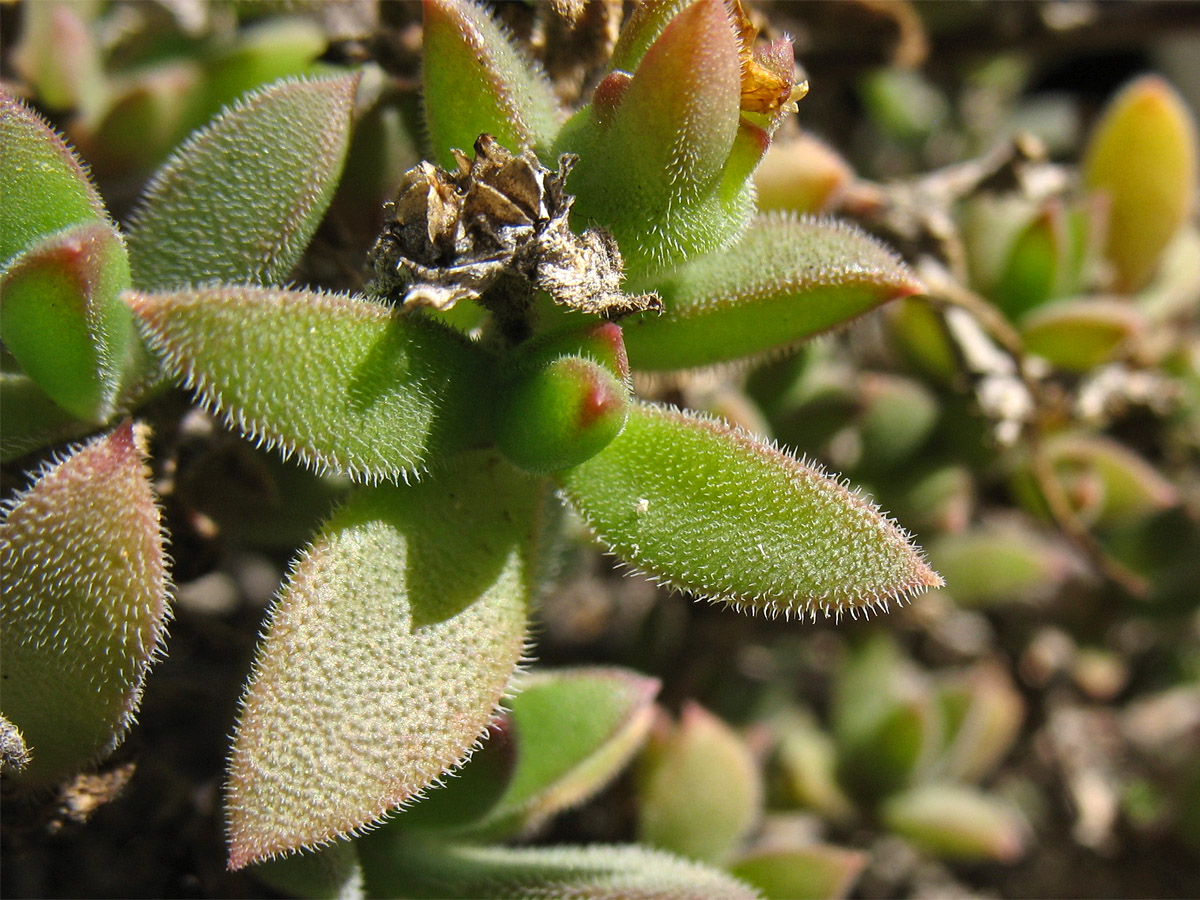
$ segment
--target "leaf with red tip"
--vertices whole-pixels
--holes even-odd
[[[368,481],[409,479],[451,453],[482,443],[491,388],[486,378],[486,355],[461,334],[439,323],[354,297],[253,287],[212,287],[165,294],[128,294],[127,300],[142,321],[149,345],[163,356],[170,373],[196,389],[205,404],[217,408],[236,429],[312,466]]]
[[[724,175],[739,129],[740,76],[739,41],[722,0],[698,0],[675,15],[640,60],[630,82],[625,74],[613,72],[608,78],[621,80],[620,91],[608,91],[602,81],[592,105],[580,111],[562,130],[554,152],[580,155],[567,186],[576,197],[572,221],[599,224],[614,233],[630,275],[660,269],[697,253],[711,251],[733,239],[745,226],[753,209],[752,190],[748,185],[727,186]]]
[[[751,900],[759,896],[753,888],[720,870],[640,845],[602,845],[542,847],[512,847],[445,843],[396,828],[365,837],[360,849],[369,895],[378,897],[465,898],[512,898],[516,900],[634,900]]]
[[[297,849],[326,844],[372,825],[400,805],[410,802],[466,758],[486,729],[525,646],[531,588],[531,549],[543,494],[541,483],[517,472],[493,454],[471,455],[417,486],[363,488],[334,514],[295,566],[275,605],[242,702],[229,769],[227,810],[231,868]]]
[[[769,613],[834,615],[879,607],[941,583],[904,532],[867,501],[814,467],[721,422],[654,405],[634,403],[622,434],[592,459],[559,475],[564,494],[601,540],[625,563],[665,584],[706,598]]]
[[[454,148],[469,153],[479,135],[487,132],[512,153],[548,149],[559,127],[559,112],[552,86],[541,69],[524,58],[506,31],[480,6],[468,0],[425,0],[424,11],[423,65],[424,109],[435,160],[446,169],[455,168]]]
[[[1094,129],[1083,163],[1086,186],[1107,194],[1110,204],[1107,256],[1115,268],[1117,289],[1130,292],[1143,286],[1153,274],[1168,243],[1194,207],[1200,157],[1195,116],[1183,99],[1161,76],[1148,75],[1131,82],[1111,102]]]
[[[172,288],[215,281],[268,284],[285,280],[306,247],[332,198],[347,153],[357,74],[333,78],[283,81],[246,96],[189,138],[154,176],[126,231],[136,287]]]
[[[1023,854],[1027,840],[1027,828],[1016,811],[1008,804],[970,788],[956,785],[928,784],[891,797],[881,807],[882,820],[891,829],[926,851],[945,858],[1013,862]]]
[[[144,462],[145,434],[127,421],[110,434],[93,440],[42,472],[34,485],[7,504],[0,528],[0,570],[3,580],[2,629],[0,633],[4,715],[20,728],[34,758],[22,776],[30,782],[43,783],[65,775],[110,752],[125,735],[140,701],[143,682],[154,655],[161,652],[168,612],[168,581],[160,519]]]
[[[0,156],[4,160],[0,173],[0,268],[43,236],[73,225],[108,221],[104,205],[75,155],[55,132],[35,113],[6,92],[0,90]]]
[[[627,352],[633,369],[668,369],[708,365],[759,353],[792,343],[842,324],[890,300],[921,293],[924,287],[892,251],[853,227],[841,223],[782,215],[761,216],[741,240],[727,249],[697,258],[653,283],[665,306],[662,315],[640,314],[623,322]]]
[[[12,261],[0,279],[0,321],[5,345],[26,372],[61,407],[84,421],[103,423],[110,415],[138,340],[131,313],[118,296],[131,284],[128,257],[118,232],[108,222],[92,222],[72,227],[42,240]]]

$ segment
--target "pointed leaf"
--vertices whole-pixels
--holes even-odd
[[[11,262],[0,281],[0,322],[4,343],[26,372],[54,401],[78,418],[100,424],[110,416],[138,338],[132,315],[119,296],[130,284],[129,260],[119,234],[107,221],[77,225],[42,240]]]
[[[423,77],[425,117],[435,160],[444,168],[454,169],[453,148],[469,153],[479,135],[487,132],[514,155],[530,148],[547,150],[559,126],[558,106],[552,86],[540,68],[524,58],[505,29],[492,19],[487,11],[470,0],[428,0],[424,4]]]
[[[11,371],[6,366],[0,373],[0,410],[4,410],[0,422],[0,461],[8,462],[42,447],[83,436],[95,427],[73,417],[50,399],[34,381],[21,371]]]
[[[837,781],[837,749],[829,735],[808,720],[784,723],[776,755],[776,761],[789,804],[817,811],[825,819],[845,822],[853,816],[853,805]]]
[[[706,365],[751,355],[787,345],[842,324],[890,300],[923,292],[923,286],[893,252],[851,226],[827,221],[779,215],[760,217],[740,241],[727,249],[697,258],[653,284],[665,304],[663,314],[644,313],[623,322],[626,347],[633,369],[667,369]]]
[[[525,645],[530,590],[530,548],[541,494],[540,483],[516,472],[494,455],[472,454],[425,482],[409,487],[363,488],[336,512],[294,568],[275,605],[242,702],[229,769],[227,809],[231,868],[295,849],[328,843],[372,824],[398,806],[412,801],[446,772],[464,761],[485,731]]]
[[[440,844],[396,829],[364,837],[361,851],[369,894],[375,897],[466,898],[519,898],[523,900],[719,900],[750,900],[758,896],[753,889],[724,872],[670,854],[635,845],[603,845],[513,848],[500,846]]]
[[[860,496],[808,464],[722,423],[658,406],[634,404],[623,433],[593,459],[560,475],[565,495],[599,537],[622,561],[666,584],[711,599],[773,613],[834,615],[864,607],[880,607],[941,582],[900,529]]]
[[[880,810],[886,826],[931,853],[948,858],[1012,862],[1023,854],[1026,842],[1026,828],[1019,816],[1008,804],[970,788],[954,785],[928,784],[889,798]]]
[[[1194,207],[1200,154],[1196,121],[1186,102],[1160,76],[1150,75],[1135,80],[1115,96],[1094,129],[1083,163],[1085,182],[1090,189],[1106,193],[1110,202],[1107,256],[1115,268],[1117,289],[1134,291],[1150,279],[1167,244]]]
[[[232,427],[320,470],[332,470],[362,480],[399,479],[421,473],[441,457],[481,441],[486,425],[486,399],[491,393],[486,377],[485,355],[459,333],[430,320],[349,296],[254,288],[215,287],[165,294],[129,294],[127,300],[142,320],[149,344],[162,355],[171,374],[196,389],[204,403],[220,410]]]
[[[75,155],[55,132],[35,113],[4,91],[0,91],[0,156],[4,161],[0,169],[0,235],[0,269],[41,237],[72,225],[107,221],[105,207]]]
[[[770,900],[834,900],[847,896],[868,861],[867,854],[828,845],[815,845],[794,849],[755,851],[743,856],[730,866],[731,873],[757,888]]]
[[[127,234],[135,285],[141,288],[169,288],[216,281],[266,284],[284,281],[306,247],[332,197],[346,155],[357,75],[325,79],[284,81],[247,96],[190,137],[155,175],[131,221]]]
[[[519,679],[516,696],[510,701],[513,738],[516,744],[516,766],[507,789],[492,813],[474,831],[491,836],[533,829],[553,814],[586,800],[617,774],[644,739],[652,719],[652,701],[658,690],[658,681],[618,669],[584,668],[555,672],[541,672]]]
[[[592,104],[579,112],[562,130],[554,152],[580,155],[567,186],[576,198],[572,220],[579,225],[594,222],[614,233],[630,275],[656,270],[694,254],[710,251],[733,239],[744,228],[753,208],[752,189],[742,183],[726,185],[724,175],[739,130],[741,86],[738,39],[726,8],[720,0],[698,0],[676,14],[640,60],[635,73],[613,72],[598,86]]]
[[[1113,360],[1120,352],[1130,349],[1136,339],[1147,330],[1145,320],[1138,308],[1120,300],[1089,299],[1059,303],[1038,310],[1022,322],[1022,333],[1027,351],[1042,357],[1058,368],[1073,372],[1083,373]]]
[[[22,40],[15,54],[22,73],[35,88],[41,104],[58,111],[75,110],[84,121],[93,122],[108,100],[108,86],[103,69],[99,44],[91,27],[99,9],[97,5],[65,2],[34,3],[23,9]]]
[[[738,850],[763,813],[763,788],[757,764],[748,746],[728,725],[695,703],[685,704],[677,727],[670,726],[666,734],[653,736],[643,754],[638,793],[638,837],[645,843],[698,860],[715,863],[725,862]]]
[[[22,731],[34,759],[23,775],[31,782],[42,783],[64,775],[110,752],[125,735],[140,700],[143,682],[153,656],[161,651],[168,611],[166,600],[168,584],[160,519],[144,461],[146,435],[127,421],[110,434],[96,439],[45,470],[34,485],[7,505],[0,529],[0,571],[3,579],[2,644],[3,713]]]

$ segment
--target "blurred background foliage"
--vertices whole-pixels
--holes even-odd
[[[764,37],[790,34],[812,89],[772,147],[758,175],[761,206],[845,217],[896,246],[930,289],[798,350],[744,367],[653,380],[641,392],[739,421],[865,486],[923,545],[948,586],[880,619],[805,623],[748,618],[624,577],[582,537],[563,552],[564,585],[541,609],[541,662],[619,664],[662,680],[659,717],[631,770],[593,800],[539,827],[533,842],[638,840],[729,868],[771,896],[1195,896],[1200,893],[1200,263],[1195,110],[1200,103],[1200,4],[1187,2],[813,0],[752,5]],[[161,400],[157,479],[171,524],[179,596],[169,652],[148,689],[136,738],[99,773],[42,806],[38,823],[6,803],[4,893],[9,896],[244,896],[264,888],[224,869],[218,794],[225,740],[262,611],[290,554],[343,488],[253,450],[176,397]],[[419,109],[420,7],[409,2],[44,2],[0,3],[3,83],[43,112],[80,151],[115,216],[122,217],[146,178],[185,134],[247,90],[278,77],[360,66],[364,72],[350,157],[333,206],[292,281],[340,289],[362,288],[365,256],[400,174],[423,156]],[[588,95],[625,11],[620,1],[498,4],[497,11],[570,102]]]

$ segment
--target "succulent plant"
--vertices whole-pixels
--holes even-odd
[[[594,97],[565,122],[545,79],[480,7],[454,0],[425,6],[423,82],[432,159],[406,173],[371,257],[375,278],[363,296],[283,287],[329,204],[347,155],[358,76],[278,81],[239,100],[186,140],[156,173],[124,228],[115,227],[75,155],[29,108],[6,96],[4,108],[4,239],[5,453],[9,459],[136,414],[172,380],[250,441],[357,484],[295,561],[272,607],[243,698],[229,764],[226,806],[233,869],[363,832],[399,810],[396,841],[430,842],[413,823],[447,773],[485,770],[467,759],[497,721],[502,699],[529,649],[530,615],[551,573],[562,500],[578,511],[598,540],[631,569],[702,598],[773,616],[870,613],[940,582],[902,529],[861,496],[814,466],[724,421],[635,398],[630,372],[719,364],[788,346],[922,286],[883,245],[842,224],[784,216],[755,217],[751,174],[798,91],[787,41],[757,47],[746,14],[715,0],[647,6],[628,21]],[[128,421],[70,452],[7,507],[5,529],[4,713],[24,736],[31,782],[60,777],[111,750],[129,724],[167,616],[163,539],[145,460],[147,432]],[[480,829],[524,827],[594,789],[644,734],[645,684],[611,674],[589,688],[626,723],[582,746],[575,787],[522,767],[563,765],[570,757],[543,717],[524,722],[535,688],[510,701],[521,744],[508,792]],[[444,841],[422,859],[489,880],[529,864],[545,885],[576,856],[479,852]],[[589,855],[597,870],[680,883],[697,892],[715,875],[633,848]],[[383,832],[361,851],[367,878],[423,879],[421,871],[386,873],[404,854],[378,852]],[[456,303],[484,309],[470,335],[448,323]],[[47,701],[89,691],[73,709]],[[338,844],[328,859],[354,858]]]

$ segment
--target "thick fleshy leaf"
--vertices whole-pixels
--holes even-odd
[[[283,81],[243,98],[186,141],[154,176],[127,230],[135,286],[146,289],[172,288],[215,281],[266,284],[284,281],[306,247],[332,197],[346,155],[357,75],[324,79]]]
[[[347,474],[359,480],[409,479],[449,454],[482,441],[487,425],[486,356],[459,333],[435,322],[355,297],[261,288],[212,287],[165,294],[127,294],[127,299],[142,321],[149,344],[162,355],[174,376],[195,388],[204,403],[219,410],[235,429],[315,468]]]
[[[643,740],[652,721],[653,701],[659,686],[656,680],[618,669],[583,668],[556,672],[541,672],[522,677],[516,685],[517,694],[510,700],[512,736],[516,746],[516,763],[512,778],[499,803],[474,831],[491,836],[535,829],[550,816],[590,797],[619,772]]]
[[[845,158],[809,132],[802,132],[792,140],[774,140],[754,175],[760,211],[777,210],[801,213],[817,213],[833,208],[855,175]]]
[[[420,485],[362,488],[333,516],[295,566],[274,607],[242,704],[229,769],[227,809],[231,868],[300,848],[325,844],[366,827],[418,795],[466,758],[484,733],[525,646],[530,586],[531,547],[544,493],[539,482],[518,473],[493,454],[471,454]]]
[[[316,851],[265,861],[254,866],[250,871],[255,879],[285,895],[310,900],[362,900],[366,897],[363,874],[356,843],[340,842]]]
[[[642,756],[638,792],[638,837],[645,843],[701,861],[722,863],[734,856],[763,813],[763,787],[758,766],[747,744],[725,723],[696,704],[688,703],[683,709],[677,727],[664,721],[664,733],[653,735]]]
[[[1022,322],[1022,333],[1027,351],[1042,357],[1060,369],[1083,373],[1112,360],[1121,352],[1130,349],[1132,344],[1146,329],[1145,319],[1138,307],[1116,300],[1086,299],[1055,304],[1038,310]]]
[[[514,155],[530,148],[540,152],[547,151],[559,127],[559,112],[552,86],[541,69],[524,58],[506,31],[483,8],[470,0],[425,0],[424,11],[423,63],[422,67],[425,118],[435,160],[446,169],[455,168],[454,148],[469,153],[478,136],[488,132]]]
[[[814,845],[793,849],[754,851],[739,858],[730,868],[732,873],[758,889],[770,900],[835,900],[847,896],[868,860],[867,854],[828,845]]]
[[[928,784],[889,798],[881,808],[882,821],[891,829],[931,853],[950,858],[1012,862],[1023,854],[1026,841],[1026,828],[1019,816],[1008,804],[970,788],[956,785]]]
[[[1062,544],[1019,520],[981,523],[960,533],[943,535],[929,547],[931,559],[945,576],[951,594],[959,605],[970,608],[988,608],[1009,603],[1036,603],[1052,595],[1075,571],[1074,559]]]
[[[0,91],[0,154],[5,162],[0,167],[0,194],[4,199],[0,207],[0,268],[43,236],[73,225],[108,221],[104,205],[78,160],[58,135],[35,113],[4,91]]]
[[[13,370],[6,366],[0,370],[0,410],[4,410],[0,422],[0,461],[8,462],[39,448],[63,441],[81,437],[95,427],[73,417],[48,397],[36,383],[24,373],[16,370],[13,362]]]
[[[653,284],[663,300],[663,314],[643,313],[623,323],[627,352],[633,369],[668,369],[707,365],[744,357],[787,345],[842,324],[890,300],[923,292],[923,286],[891,250],[851,226],[823,220],[776,215],[760,217],[742,239],[727,249],[697,258]]]
[[[64,775],[108,753],[119,743],[132,721],[151,660],[161,649],[168,613],[168,582],[160,518],[144,464],[145,434],[127,421],[110,434],[93,440],[42,472],[35,484],[8,504],[0,530],[0,569],[3,579],[2,649],[3,713],[22,731],[33,758],[23,777],[40,784]]]
[[[1024,716],[1024,703],[1005,667],[992,661],[984,661],[964,674],[947,679],[939,691],[939,699],[947,729],[948,747],[938,765],[938,772],[949,780],[969,783],[978,781],[990,773],[1011,748],[1019,733]]]
[[[593,101],[563,127],[554,153],[575,152],[580,158],[567,184],[576,199],[572,218],[579,224],[595,223],[610,230],[616,238],[630,275],[658,269],[694,254],[710,251],[733,239],[744,228],[754,205],[752,187],[744,177],[738,184],[726,185],[724,175],[738,134],[740,118],[740,85],[739,42],[726,6],[719,0],[698,0],[675,15],[640,60],[635,73],[612,71],[597,88]]]
[[[101,424],[110,416],[138,338],[131,312],[119,297],[130,285],[129,260],[118,232],[106,221],[74,226],[41,240],[11,262],[0,281],[0,321],[5,345],[26,372],[58,404],[78,418]]]
[[[437,843],[424,837],[396,830],[365,836],[360,853],[366,873],[368,893],[374,897],[455,898],[477,900],[484,898],[512,898],[516,900],[695,900],[751,900],[759,895],[751,887],[721,871],[660,851],[634,845],[603,845],[513,848],[500,846]]]
[[[823,818],[843,822],[851,818],[854,810],[851,802],[837,781],[837,749],[831,737],[813,722],[806,719],[781,723],[775,761],[780,777],[779,782],[788,801],[803,809],[811,809],[820,813]]]
[[[1063,279],[1062,270],[1068,263],[1070,239],[1061,206],[1050,205],[1038,213],[1016,236],[1009,250],[1008,256],[998,278],[990,291],[990,297],[1006,314],[1015,319],[1040,306],[1052,297],[1056,284]]]
[[[654,405],[633,404],[623,433],[590,461],[559,475],[566,496],[601,540],[625,563],[667,585],[712,599],[766,613],[839,615],[879,607],[941,583],[904,532],[867,501],[814,467],[721,422]]]
[[[1115,268],[1117,289],[1129,292],[1143,286],[1153,273],[1167,244],[1194,207],[1200,154],[1195,117],[1185,102],[1163,78],[1151,74],[1131,82],[1113,99],[1095,127],[1083,163],[1086,184],[1090,189],[1105,193],[1111,202],[1106,256]]]

